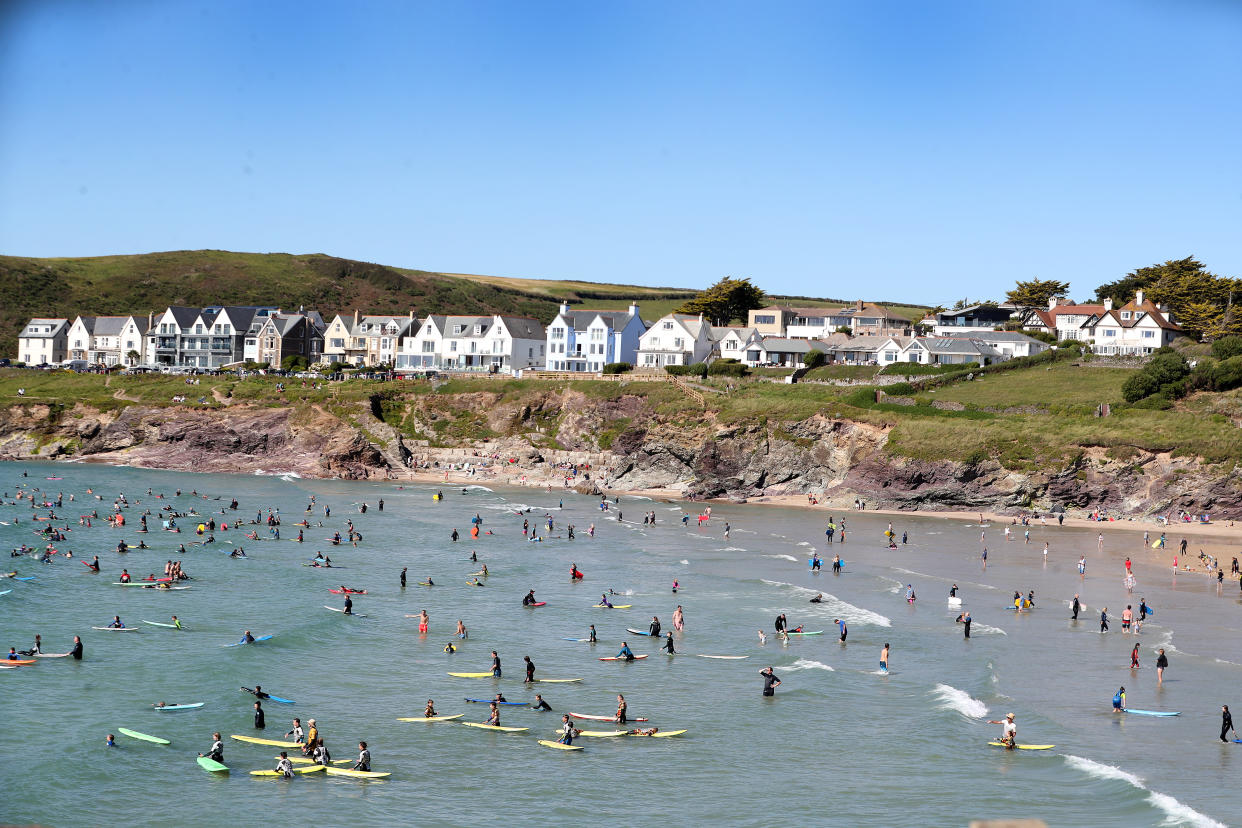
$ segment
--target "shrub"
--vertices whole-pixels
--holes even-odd
[[[667,373],[677,376],[697,376],[704,379],[706,378],[708,369],[706,363],[695,363],[688,365],[666,365],[665,369]]]
[[[1220,338],[1213,342],[1211,346],[1212,354],[1216,359],[1223,361],[1235,357],[1242,356],[1242,337],[1235,335]]]
[[[615,363],[610,363],[605,365],[602,370],[602,374],[620,374],[632,371],[634,366],[628,363],[622,362]]]
[[[852,335],[852,328],[846,325],[841,325],[843,326],[838,326],[834,332],[850,336]]]
[[[1209,388],[1214,391],[1225,391],[1242,386],[1242,353],[1206,366],[1206,370]]]
[[[1148,373],[1144,369],[1126,379],[1122,386],[1122,395],[1126,401],[1132,403],[1154,394],[1159,388],[1159,383]]]
[[[959,364],[933,364],[898,362],[888,364],[881,370],[881,374],[893,376],[919,376],[949,373],[956,371],[978,370],[979,364],[974,362]]]
[[[303,371],[307,369],[309,363],[306,357],[296,354],[292,354],[283,358],[281,362],[281,368],[285,371],[292,372]]]
[[[892,396],[909,396],[914,394],[915,390],[914,386],[908,383],[900,382],[884,386],[882,389],[884,393]]]
[[[715,376],[722,376],[745,377],[749,372],[749,368],[743,364],[734,359],[719,359],[707,366],[707,374]]]
[[[1050,345],[1057,344],[1055,334],[1045,331],[1022,331],[1027,335],[1033,338]]]
[[[804,359],[804,366],[809,369],[817,368],[825,364],[827,357],[823,351],[813,350],[808,353]]]

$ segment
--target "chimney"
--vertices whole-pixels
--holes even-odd
[[[1111,297],[1106,297],[1103,302],[1103,306],[1106,312],[1112,310],[1113,306],[1113,302]]]
[[[570,311],[570,307],[568,301],[562,301],[560,308],[560,314],[564,315],[568,315]]]
[[[1058,303],[1058,297],[1054,296],[1049,298],[1048,303],[1048,310],[1051,311],[1057,307]]]
[[[1145,295],[1144,291],[1140,289],[1136,291],[1135,300],[1135,304],[1140,306],[1144,303]]]
[[[629,313],[631,316],[638,317],[639,315],[639,306],[637,302],[632,302],[629,308]]]
[[[356,308],[353,313],[353,326],[358,326],[360,322],[360,316],[359,312]]]
[[[414,320],[415,316],[414,309],[410,308],[408,315],[408,319],[413,320]]]

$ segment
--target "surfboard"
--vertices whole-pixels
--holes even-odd
[[[324,608],[329,610],[343,614],[346,614],[342,608],[338,608],[325,605],[324,604]],[[365,614],[355,613],[352,612],[347,614],[352,617],[363,618],[367,617]]]
[[[1054,748],[1056,745],[1026,745],[1020,744],[1015,747],[1020,750],[1048,750]],[[988,744],[993,746],[1008,747],[1004,742],[991,741]]]
[[[391,772],[379,772],[361,771],[343,768],[326,767],[326,773],[332,775],[346,776],[355,778],[372,779],[383,779],[391,776]]]
[[[740,660],[749,658],[749,656],[735,656],[715,655],[697,654],[699,657],[724,660]]]
[[[221,763],[215,761],[205,756],[197,757],[197,762],[205,771],[212,772],[228,772],[229,768]]]
[[[604,661],[625,661],[630,660],[623,657],[602,657],[597,660]],[[648,655],[644,654],[645,655],[635,655],[632,660],[640,660],[648,658]]]
[[[313,765],[308,767],[294,768],[292,772],[295,774],[305,774],[325,771],[326,767],[322,765]],[[257,770],[248,772],[250,775],[264,777],[285,777],[282,772],[274,770]]]
[[[272,639],[274,636],[269,634],[255,638],[253,643],[258,643]],[[243,645],[244,642],[241,641],[221,646],[225,647],[234,647]]]
[[[290,762],[294,764],[307,765],[315,765],[319,764],[312,757],[296,756],[288,756]],[[341,759],[331,760],[331,764],[335,765],[346,764],[350,764],[355,760],[348,759]],[[274,761],[282,757],[272,757]]]
[[[652,634],[648,631],[643,631],[631,628],[626,628],[628,633],[645,636],[649,636]]]
[[[437,722],[450,721],[462,718],[465,714],[453,714],[455,715],[424,717],[414,717],[398,718],[397,721],[406,722]]]
[[[101,631],[130,632],[138,632],[139,628],[127,627],[118,628],[114,627],[102,627],[94,626],[90,629]]]
[[[335,594],[351,594],[349,595],[357,594],[364,595],[368,594],[366,590],[358,590],[348,589],[344,592],[339,589],[330,589],[329,592]]]
[[[229,735],[231,739],[247,743],[272,746],[286,748],[295,748],[299,749],[304,746],[300,743],[254,737],[233,734],[235,735]]]
[[[575,683],[582,682],[583,678],[573,678],[569,679],[534,679],[532,683]]]
[[[687,729],[679,729],[681,730],[663,731],[652,734],[633,734],[636,735],[647,735],[654,738],[678,736],[686,733]]]
[[[566,637],[561,640],[563,640],[580,643],[585,642],[590,642],[590,638],[572,638]]]
[[[615,605],[607,606],[600,604],[592,605],[597,608],[622,609],[630,609],[634,605]]]
[[[0,591],[0,595],[3,595],[8,594],[13,591],[10,589],[8,590]]]
[[[294,704],[295,702],[291,700],[269,694],[259,699],[262,701],[271,701],[288,704]],[[251,692],[244,688],[238,688],[245,692]],[[249,694],[253,695],[255,694],[251,693]]]
[[[584,720],[612,722],[616,721],[616,715],[605,716],[571,713],[570,711],[569,715],[573,718]],[[634,722],[649,722],[647,718],[638,717],[640,718],[628,718],[627,721]]]
[[[798,632],[788,632],[787,635],[794,636],[794,635],[805,636],[812,636],[823,635],[825,631],[821,630],[820,631]]]
[[[586,737],[599,738],[620,737],[628,735],[628,731],[587,731],[579,731],[577,735]]]
[[[36,664],[36,659],[8,659],[1,662],[8,666],[14,666]]]
[[[1180,715],[1180,711],[1175,712],[1163,711],[1154,711],[1138,709],[1124,708],[1123,712],[1131,714],[1160,717],[1170,717]]]
[[[448,672],[448,675],[453,677],[472,678],[486,678],[493,677],[494,674],[490,671],[486,672]]]
[[[560,750],[569,751],[574,751],[583,750],[583,747],[575,745],[569,745],[554,741],[548,740],[538,740],[538,744],[547,747]]]
[[[546,606],[547,602],[543,601],[538,602],[530,603],[523,605],[532,608]]]
[[[482,703],[487,704],[494,703],[500,706],[526,706],[527,702],[496,701],[489,699],[478,699],[466,698],[465,701],[472,703]]]
[[[145,619],[141,622],[149,625],[166,628],[179,629],[176,625],[171,623],[157,622],[152,622]]]
[[[60,653],[56,654],[42,653],[35,653],[33,658],[62,658],[67,657],[71,655],[71,653]]]
[[[466,722],[461,722],[462,725],[476,728],[511,733],[524,732],[530,728],[522,727],[515,727],[495,726],[484,723]]]
[[[123,727],[117,727],[119,733],[134,739],[140,740],[162,745],[167,745],[171,744],[170,740],[165,739],[131,730]]]

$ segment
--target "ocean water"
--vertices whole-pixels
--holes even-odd
[[[0,821],[62,826],[271,824],[456,825],[509,821],[576,824],[606,816],[633,824],[963,825],[975,818],[1039,817],[1056,826],[1218,825],[1233,822],[1242,746],[1218,742],[1220,704],[1242,705],[1238,585],[1170,571],[1171,552],[1142,550],[1139,535],[1106,528],[1105,555],[1097,555],[1095,531],[1033,526],[1031,546],[1003,540],[1002,526],[988,527],[989,565],[979,560],[980,528],[965,522],[906,516],[893,521],[911,540],[897,551],[884,548],[887,517],[847,513],[848,543],[825,546],[825,512],[716,504],[708,525],[680,525],[681,504],[627,497],[605,514],[593,498],[532,490],[444,487],[445,500],[433,501],[434,485],[302,480],[290,477],[195,475],[80,464],[0,465],[0,549],[37,542],[28,501],[8,506],[19,487],[62,493],[74,560],[15,558],[5,567],[37,581],[0,580],[0,646],[26,648],[40,632],[47,652],[63,652],[82,634],[86,660],[56,659],[0,672],[0,776],[7,790]],[[356,755],[357,740],[368,741],[383,783],[315,775],[286,780],[253,778],[246,771],[272,767],[278,749],[237,743],[228,734],[253,735],[251,697],[237,688],[256,684],[297,704],[265,703],[268,738],[280,738],[293,716],[314,717],[336,759]],[[197,539],[187,518],[182,533],[136,533],[139,512],[169,504],[231,521],[277,507],[284,541],[249,541],[237,530],[215,532],[219,543],[176,554],[177,545]],[[537,745],[558,727],[561,711],[611,715],[622,692],[632,715],[687,734],[670,738],[581,739],[585,751],[565,753]],[[434,698],[439,712],[484,721],[487,707],[462,701],[499,692],[514,701],[542,693],[558,714],[506,707],[502,723],[532,728],[525,734],[495,734],[451,724],[398,723]],[[192,589],[166,593],[112,585],[124,565],[135,577],[160,571],[168,558],[182,559]],[[655,614],[668,630],[678,603],[687,619],[673,658],[624,628],[645,629]],[[1006,712],[1016,713],[1020,742],[1056,744],[1052,751],[1008,752],[988,746]],[[120,491],[130,499],[125,529],[78,526],[78,516],[96,508],[105,515]],[[521,520],[542,524],[545,515],[577,527],[577,539],[523,540]],[[1138,636],[1121,634],[1119,611],[1143,595],[1157,611]],[[220,730],[230,775],[207,775],[194,762]],[[1132,707],[1183,712],[1173,719],[1115,715],[1109,700],[1122,684]],[[945,596],[955,581],[975,622],[967,641]],[[105,736],[121,726],[172,740],[168,747],[118,737],[119,748],[105,749]],[[848,561],[842,575],[809,573],[811,548]],[[528,654],[541,678],[583,678],[582,683],[522,686],[522,657]],[[447,671],[487,671],[492,648],[503,658],[503,680],[452,678]],[[770,633],[781,611],[792,625],[826,633],[779,642]],[[367,588],[354,602],[356,619],[323,609],[343,603],[329,588]],[[325,543],[349,518],[365,536],[357,548]],[[472,548],[492,572],[484,589],[466,585]],[[1036,591],[1037,609],[1020,615],[1008,610],[1013,590]],[[625,641],[649,659],[629,664],[600,661]],[[783,682],[774,698],[762,698],[759,669],[771,665]],[[224,648],[246,629],[276,637],[258,646]],[[291,543],[312,493],[317,501],[304,544]],[[1155,684],[1155,648],[1163,645],[1172,661],[1162,687]],[[187,627],[182,633],[140,624],[176,613]],[[1128,597],[1120,561],[1131,553],[1139,587]],[[117,614],[141,633],[93,632]],[[150,710],[160,700],[206,706],[173,714]],[[592,608],[609,588],[632,610]],[[1090,609],[1070,624],[1067,603],[1077,591]],[[318,549],[344,569],[304,568]],[[493,534],[469,539],[470,518],[477,513]],[[594,646],[561,639],[584,636],[593,622],[601,640]],[[429,612],[432,631],[422,637],[411,614]],[[98,554],[105,571],[92,575],[78,560]],[[891,643],[890,674],[878,674],[879,652]],[[1107,604],[1113,631],[1098,634],[1098,612]],[[463,643],[451,634],[459,617],[471,633]],[[229,559],[230,543],[245,546],[249,559]],[[837,641],[836,618],[850,626],[847,644]],[[520,606],[530,588],[547,607]],[[118,554],[119,540],[153,547]],[[579,584],[567,577],[573,562],[587,575]],[[1077,575],[1078,555],[1088,555],[1087,577]],[[1137,640],[1142,668],[1127,668]],[[397,585],[401,567],[409,567],[408,588]],[[217,514],[235,496],[240,510]],[[655,508],[659,524],[640,523]]]

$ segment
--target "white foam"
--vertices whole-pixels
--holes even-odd
[[[978,622],[972,622],[972,631],[982,634],[993,634],[1008,635],[1003,629]]]
[[[897,594],[902,590],[904,586],[902,582],[898,580],[890,578],[880,575],[882,576],[878,576],[881,580],[893,583],[895,585],[887,590],[890,593]]]
[[[280,479],[286,482],[291,482],[292,480],[301,479],[301,475],[295,472],[288,472],[280,476]]]
[[[809,659],[800,658],[792,664],[781,669],[787,672],[810,669],[816,669],[828,671],[836,671],[831,666]]]
[[[747,551],[743,548],[729,546],[727,547],[720,548],[714,551],[729,552],[734,552]]]
[[[891,627],[891,620],[882,615],[846,602],[829,593],[823,593],[822,603],[810,604],[804,612],[814,615],[843,619],[851,624]],[[819,591],[798,586],[790,583],[760,579],[763,584],[786,588],[810,596],[817,595]]]
[[[466,489],[472,489],[490,492],[494,490],[485,486],[474,484],[463,487]]]
[[[685,565],[689,565],[689,561],[685,559],[684,559],[680,561],[680,564]]]
[[[789,555],[780,554],[776,554],[768,555],[764,554],[762,557],[774,559],[778,559],[790,561],[796,563],[799,559]]]
[[[1069,765],[1093,778],[1123,781],[1148,794],[1147,799],[1153,806],[1165,813],[1166,817],[1161,824],[1167,826],[1194,826],[1198,828],[1227,828],[1224,824],[1201,813],[1171,796],[1148,789],[1140,777],[1115,766],[1101,763],[1081,757],[1067,754],[1064,758]]]
[[[797,546],[810,547],[811,545],[808,541],[803,541],[798,543],[797,542]]]
[[[973,698],[966,692],[948,685],[938,684],[932,692],[938,696],[941,709],[950,709],[970,718],[981,719],[988,714],[988,707],[981,701]]]
[[[990,590],[995,590],[999,587],[975,582],[963,581],[956,579],[926,574],[898,567],[892,567],[893,571],[916,577],[925,578],[951,583],[962,583]]]

